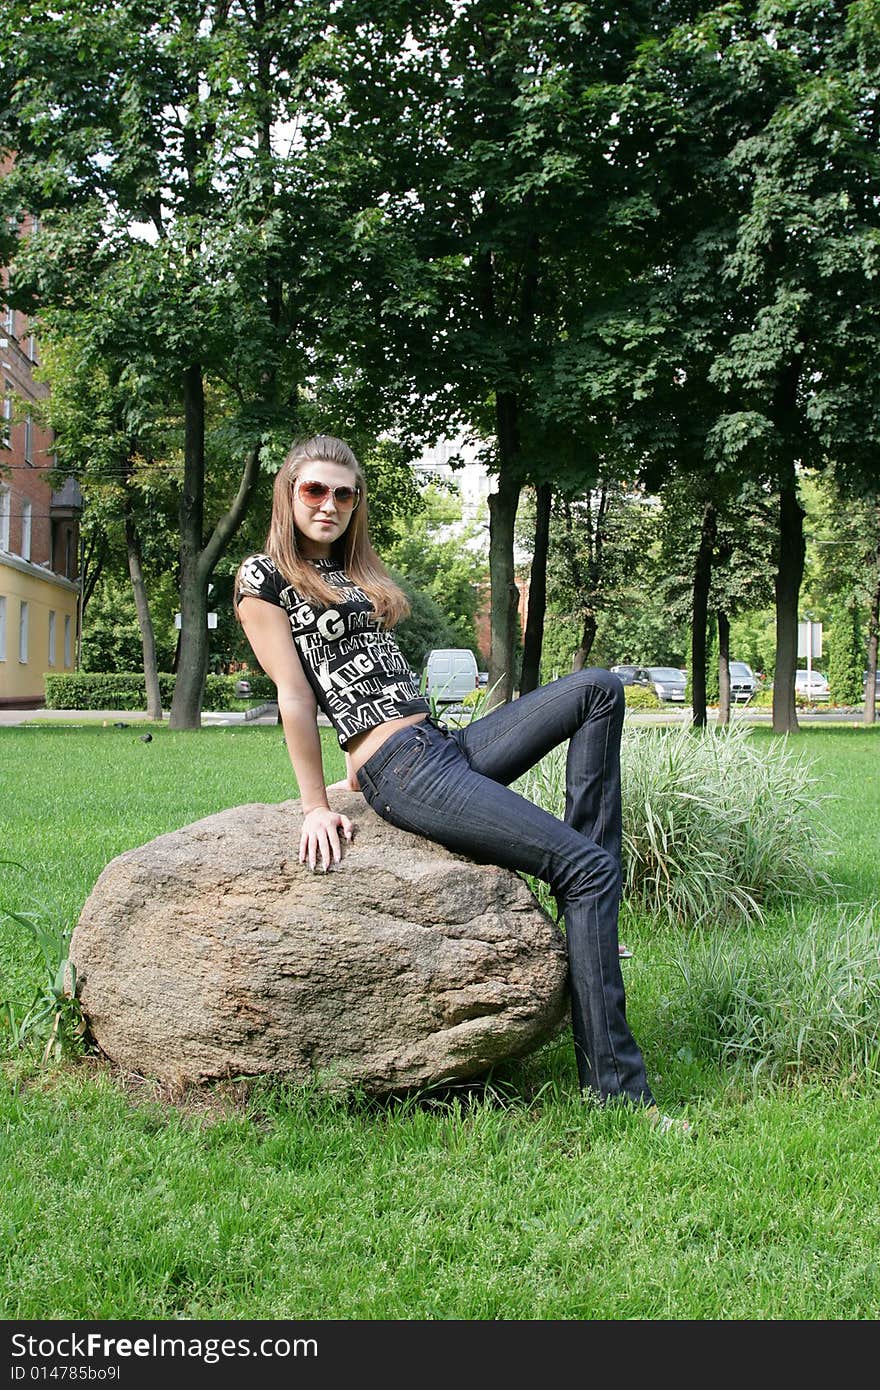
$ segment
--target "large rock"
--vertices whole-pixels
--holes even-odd
[[[341,864],[325,876],[298,864],[300,803],[244,805],[209,817],[118,856],[104,869],[83,909],[70,946],[90,1030],[102,1051],[125,1069],[176,1084],[271,1073],[332,1088],[360,1085],[374,1094],[481,1074],[501,1059],[528,1052],[559,1031],[567,1010],[567,968],[563,936],[517,874],[477,864],[382,822],[356,793],[342,794],[333,803],[354,821],[354,839]]]

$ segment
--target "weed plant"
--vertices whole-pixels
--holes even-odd
[[[42,965],[34,998],[20,1009],[11,998],[0,999],[0,1017],[8,1029],[14,1046],[20,1049],[39,1049],[43,1060],[82,1053],[86,1027],[77,996],[77,970],[68,956],[71,932],[50,919],[42,922],[35,917],[0,905],[0,915],[24,928],[31,936],[38,950]]]

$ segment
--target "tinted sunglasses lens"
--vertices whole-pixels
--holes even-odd
[[[347,509],[354,506],[359,496],[357,489],[347,486],[342,486],[332,489],[327,485],[316,481],[304,481],[298,484],[297,495],[304,504],[311,507],[318,507],[326,502],[332,491],[337,506],[342,509]]]
[[[297,495],[306,505],[316,507],[325,502],[330,492],[330,488],[326,485],[318,482],[304,481],[298,484]]]

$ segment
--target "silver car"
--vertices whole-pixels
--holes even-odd
[[[659,699],[681,703],[685,701],[686,677],[682,669],[662,666],[650,666],[646,668],[652,685]]]
[[[795,673],[795,695],[809,702],[826,701],[830,699],[830,689],[828,680],[823,673],[815,670],[798,669]]]
[[[629,685],[639,685],[650,689],[652,685],[647,669],[635,664],[620,664],[610,667],[611,672],[618,676],[624,686]]]
[[[738,702],[746,702],[752,698],[758,689],[758,681],[750,667],[746,663],[730,660],[729,665],[731,699]]]

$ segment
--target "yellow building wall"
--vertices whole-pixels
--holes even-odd
[[[61,672],[73,670],[75,665],[78,600],[78,585],[48,572],[41,572],[40,567],[8,557],[0,559],[0,598],[5,598],[5,648],[0,650],[0,704],[12,705],[19,700],[28,704],[45,702],[44,676],[46,672]],[[19,643],[21,602],[28,604],[27,661],[21,662]],[[55,612],[55,663],[49,660],[50,612]],[[69,659],[65,662],[65,617],[70,619]]]

